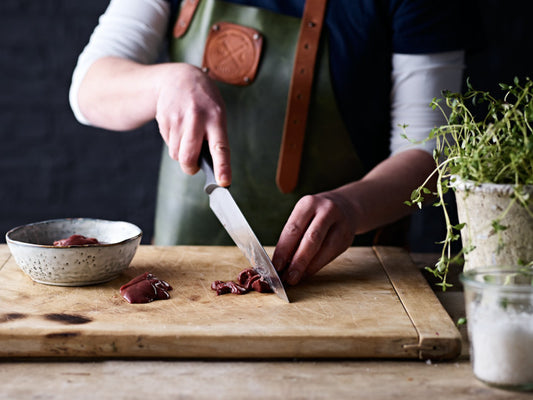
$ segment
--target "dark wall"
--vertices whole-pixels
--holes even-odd
[[[159,155],[162,143],[154,123],[132,132],[115,133],[82,126],[75,121],[68,104],[68,90],[72,71],[78,55],[86,43],[100,15],[106,8],[109,0],[0,0],[0,241],[4,241],[4,233],[12,227],[25,223],[54,218],[81,216],[132,221],[145,231],[144,243],[151,239]],[[475,19],[486,31],[487,45],[469,58],[468,74],[477,88],[497,90],[497,82],[510,82],[515,75],[523,76],[532,75],[533,36],[527,28],[530,23],[529,0],[483,0],[479,15]]]
[[[108,0],[1,0],[0,9],[0,240],[4,241],[4,232],[20,224],[54,218],[71,217],[89,217],[132,221],[143,229],[145,242],[151,237],[159,155],[162,143],[155,123],[133,132],[110,132],[80,125],[73,116],[68,103],[68,91],[72,72],[79,54],[87,42],[99,16],[107,8]]]
[[[527,77],[533,78],[533,41],[532,24],[533,2],[526,0],[478,0],[477,17],[473,23],[472,33],[477,39],[475,44],[476,48],[468,55],[465,76],[469,77],[475,89],[487,90],[497,95],[502,93],[498,83],[507,83],[511,84],[515,76],[523,79]]]

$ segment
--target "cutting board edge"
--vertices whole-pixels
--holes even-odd
[[[122,336],[118,344],[105,334],[95,335],[87,335],[73,329],[69,331],[32,338],[28,335],[0,335],[0,342],[4,344],[0,350],[0,360],[8,358],[63,358],[68,357],[84,359],[95,358],[105,359],[128,358],[211,359],[292,359],[296,358],[307,359],[363,359],[378,358],[387,359],[418,359],[418,351],[412,340],[395,337],[383,337],[378,341],[373,337],[343,337],[335,339],[335,347],[331,346],[331,337],[323,338],[280,337],[248,338],[244,344],[242,338],[236,337],[214,343],[210,337],[184,336],[177,338],[173,335],[167,335],[143,337],[138,335]],[[32,347],[27,345],[33,343]]]
[[[374,251],[399,298],[404,308],[419,336],[419,344],[408,345],[414,349],[418,350],[420,359],[447,360],[455,359],[461,354],[462,344],[461,334],[444,308],[414,263],[406,250],[398,247],[380,246],[373,246]],[[423,292],[428,303],[421,303],[416,296]],[[432,318],[420,318],[422,315],[426,316],[429,311]],[[405,272],[409,270],[409,279],[404,279]],[[418,274],[412,274],[412,270],[417,270]]]

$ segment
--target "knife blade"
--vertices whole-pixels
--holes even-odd
[[[277,296],[284,301],[290,302],[278,274],[265,250],[262,246],[227,188],[217,185],[214,175],[211,156],[205,142],[200,157],[200,167],[205,174],[206,178],[204,189],[209,196],[209,203],[212,210],[224,227],[232,239],[244,254],[252,267],[263,277]]]

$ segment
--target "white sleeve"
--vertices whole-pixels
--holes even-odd
[[[404,132],[400,125],[407,125],[405,132],[408,138],[417,141],[425,139],[434,127],[441,125],[446,121],[440,110],[432,110],[430,104],[434,97],[442,97],[442,89],[457,92],[461,90],[462,75],[464,67],[464,51],[454,51],[452,52],[419,55],[399,54],[394,54],[392,60],[391,123],[391,138],[390,147],[391,155],[410,149],[417,148],[432,153],[435,146],[435,141],[428,141],[422,144],[413,144],[401,136]]]
[[[109,56],[125,58],[144,64],[149,64],[156,61],[162,50],[169,20],[170,10],[170,3],[164,0],[111,0],[109,6],[99,19],[98,25],[91,36],[89,42],[80,55],[73,73],[69,96],[70,105],[77,120],[82,124],[91,125],[80,111],[78,100],[78,92],[82,81],[91,65],[98,59]]]

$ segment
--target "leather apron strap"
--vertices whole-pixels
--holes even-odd
[[[192,20],[200,0],[184,0],[177,20],[174,26],[173,35],[176,38],[180,38],[186,33],[189,26]]]
[[[327,0],[306,0],[300,27],[298,42],[293,69],[283,133],[277,169],[276,182],[278,187],[282,193],[292,192],[297,185],[305,133],[316,59],[326,7]]]

